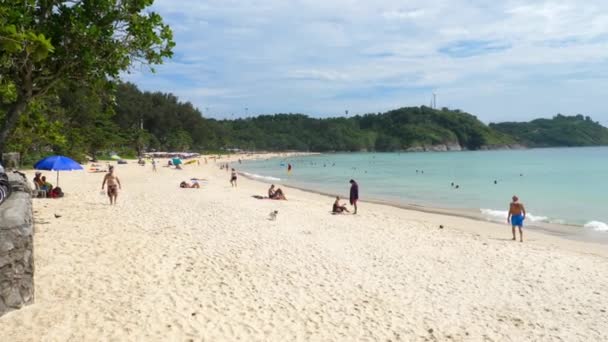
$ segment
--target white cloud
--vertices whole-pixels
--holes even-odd
[[[369,1],[355,0],[298,0],[290,1],[268,0],[187,0],[181,1],[157,0],[154,7],[174,29],[176,38],[175,59],[160,67],[157,75],[137,75],[130,78],[144,88],[171,91],[201,107],[216,107],[215,116],[239,113],[247,106],[253,112],[304,112],[316,115],[339,115],[347,105],[352,112],[377,111],[397,106],[426,104],[432,88],[448,103],[474,113],[487,121],[510,115],[525,119],[535,115],[550,115],[557,111],[566,113],[585,112],[607,124],[608,116],[600,104],[606,94],[599,91],[588,92],[586,101],[580,101],[581,91],[573,91],[573,85],[582,90],[598,86],[598,79],[588,76],[594,73],[606,76],[608,69],[608,2],[601,0],[578,1],[574,0],[509,0],[493,2],[478,0],[409,0],[405,8],[402,0]],[[383,95],[381,89],[392,89]],[[449,56],[450,51],[462,56]],[[420,93],[428,87],[429,94]],[[455,45],[457,49],[443,49]]]

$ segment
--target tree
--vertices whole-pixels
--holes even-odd
[[[160,64],[164,58],[171,57],[174,44],[171,30],[157,13],[143,11],[152,4],[154,0],[5,0],[0,3],[0,153],[8,136],[30,103],[51,91],[60,83],[67,81],[86,83],[102,80],[115,80],[134,63],[149,65]]]

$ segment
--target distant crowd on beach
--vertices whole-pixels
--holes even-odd
[[[510,203],[507,218],[507,222],[512,226],[512,240],[517,240],[517,232],[519,232],[519,241],[523,243],[523,229],[526,212],[524,205],[519,200],[518,196],[514,195]],[[349,203],[352,209],[347,208],[347,203],[342,202],[340,197],[336,196],[331,208],[331,214],[340,214],[351,213],[355,216],[358,212],[359,190],[359,185],[354,179],[350,179]],[[122,186],[120,180],[114,171],[114,166],[109,164],[106,170],[98,171],[98,169],[90,172],[106,172],[103,178],[101,189],[107,194],[111,205],[115,205],[118,197],[118,193]],[[61,188],[53,186],[40,172],[36,172],[33,181],[38,197],[62,197],[63,195]],[[287,201],[287,196],[283,189],[271,184],[267,192],[267,196],[262,196],[256,195],[252,197],[260,199],[281,200]],[[225,161],[219,164],[220,170],[224,170],[230,174],[229,180],[231,187],[236,188],[238,180],[238,173],[235,168]],[[205,179],[193,178],[189,181],[182,181],[179,185],[180,188],[192,188],[197,189],[201,188],[199,181]],[[168,160],[166,167],[174,167],[179,170],[181,164],[181,160]],[[152,158],[150,162],[152,166],[152,171],[157,173],[157,167],[158,163],[156,159]],[[293,167],[290,163],[286,165],[288,174],[291,174]],[[186,164],[190,164],[195,163],[200,166],[200,160],[196,159],[187,162]],[[450,184],[453,189],[459,189],[460,185],[453,182]],[[137,163],[145,167],[146,162],[142,159]],[[417,174],[424,174],[424,170],[415,169]],[[276,218],[277,211],[270,213]],[[203,163],[208,164],[206,156]],[[241,164],[241,159],[238,159],[238,163]],[[494,184],[499,183],[495,179]],[[334,162],[331,166],[335,166]]]

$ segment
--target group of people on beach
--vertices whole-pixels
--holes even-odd
[[[36,190],[38,190],[40,196],[41,193],[45,197],[52,198],[56,198],[63,197],[63,193],[61,187],[55,187],[49,182],[47,180],[45,176],[43,176],[41,172],[36,172],[33,181]]]
[[[519,202],[519,198],[514,195],[509,206],[507,221],[512,227],[513,240],[517,240],[517,229],[519,232],[520,242],[523,242],[523,227],[526,216],[526,211],[523,203]],[[104,177],[102,185],[102,192],[107,182],[107,194],[110,200],[110,205],[115,205],[118,194],[118,189],[121,189],[121,184],[119,179],[114,173],[114,166],[110,165],[107,173]],[[357,214],[357,203],[359,199],[359,184],[353,179],[349,180],[350,188],[349,204],[354,207],[353,214]],[[52,191],[53,187],[40,172],[36,172],[34,183],[37,189],[47,191]],[[272,184],[268,190],[268,198],[275,200],[288,200],[283,190]],[[337,195],[332,206],[331,214],[337,214],[350,213],[345,203],[340,202],[341,198]],[[229,164],[225,163],[220,166],[220,169],[231,170],[230,179],[230,183],[232,187],[237,187],[238,174],[234,168],[230,168]],[[200,188],[199,183],[194,179],[191,184],[183,180],[180,184],[180,188]],[[156,162],[153,159],[152,164],[154,170]]]

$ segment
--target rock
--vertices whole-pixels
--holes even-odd
[[[452,142],[453,143],[448,143],[446,144],[448,152],[449,151],[462,151],[463,149],[461,145],[460,147],[460,144]]]
[[[4,255],[6,256],[0,256],[0,268],[1,268],[6,265],[8,265],[12,262],[12,258],[9,257],[9,255]],[[0,280],[2,279],[1,276],[2,273],[0,271]]]
[[[1,157],[3,166],[4,166],[7,171],[13,168],[19,168],[20,162],[20,154],[16,152],[11,152],[9,153],[3,153]]]
[[[11,308],[18,308],[22,306],[23,302],[19,289],[12,287],[4,300],[7,306]]]
[[[26,304],[32,303],[34,299],[34,292],[33,275],[34,271],[33,248],[33,239],[34,225],[31,194],[31,189],[26,179],[18,173],[8,173],[9,183],[13,192],[0,206],[0,316],[8,311],[19,308]]]
[[[10,241],[3,241],[1,242],[0,243],[0,254],[7,253],[15,247],[13,243]]]
[[[425,145],[424,147],[425,151],[439,152],[443,152],[448,151],[447,146],[444,144],[438,144],[436,145]]]
[[[413,146],[408,148],[407,147],[406,152],[421,152],[425,151],[423,147],[419,146]]]

